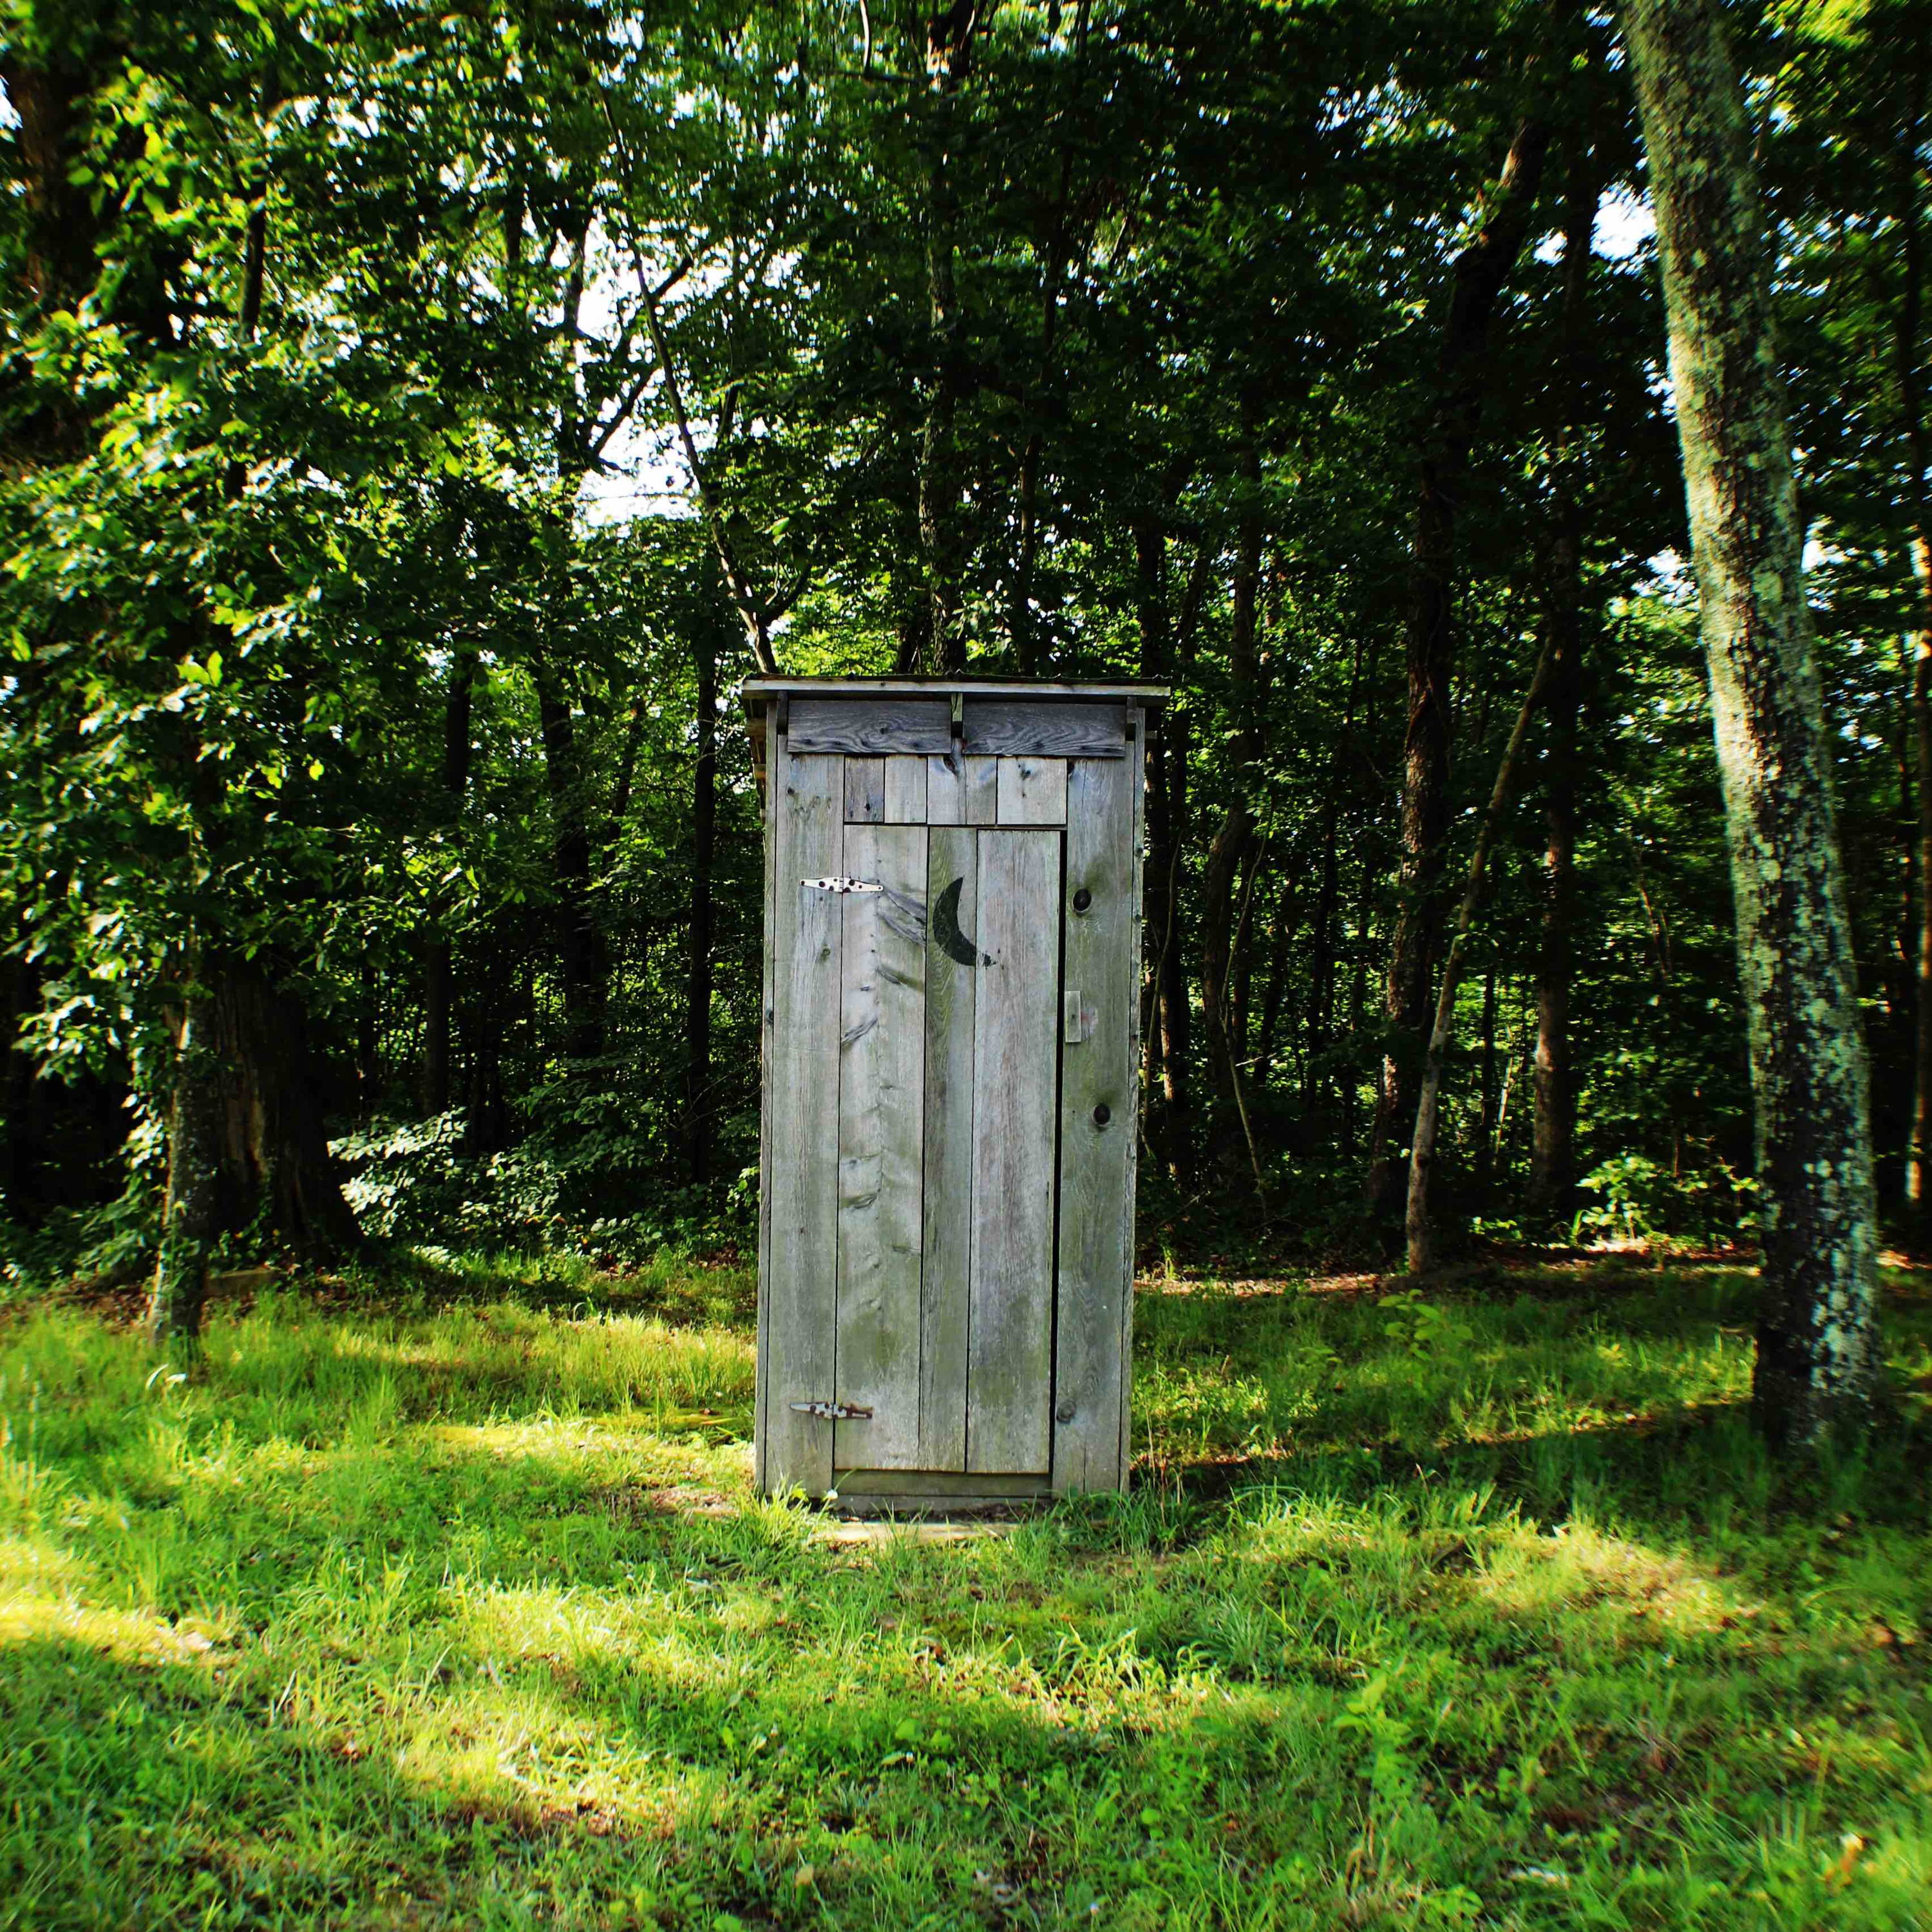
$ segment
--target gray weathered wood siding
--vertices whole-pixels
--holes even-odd
[[[976,1506],[1030,1495],[1120,1487],[1127,1471],[1138,1067],[1142,811],[1148,690],[1134,687],[842,688],[760,680],[766,805],[759,1325],[754,1466],[761,1490],[838,1493],[856,1510]]]
[[[770,1060],[770,1151],[767,1183],[770,1201],[764,1359],[767,1388],[763,1406],[764,1482],[767,1490],[823,1493],[832,1484],[832,1432],[790,1403],[829,1398],[833,1386],[836,1328],[836,1251],[838,1204],[838,1082],[836,1071],[844,897],[806,882],[841,875],[844,850],[845,774],[842,758],[783,757],[771,767],[776,816],[772,1052]]]

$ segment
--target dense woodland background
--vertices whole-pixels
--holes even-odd
[[[732,688],[761,660],[800,674],[944,670],[1171,680],[1177,696],[1150,770],[1144,1228],[1156,1240],[1373,1256],[1387,1235],[1446,920],[1505,740],[1538,664],[1545,676],[1462,992],[1437,1201],[1477,1234],[1732,1236],[1751,1211],[1750,1107],[1725,858],[1633,101],[1610,20],[1586,9],[1466,0],[865,4],[68,4],[4,9],[0,471],[0,894],[7,946],[3,1168],[13,1269],[131,1270],[152,1258],[174,1036],[196,997],[218,1036],[222,1219],[234,1260],[380,1237],[625,1256],[742,1230],[757,1144],[759,810]],[[1886,0],[1732,9],[1760,125],[1870,1047],[1881,1199],[1906,1234],[1929,785],[1928,544],[1923,321],[1931,10]]]

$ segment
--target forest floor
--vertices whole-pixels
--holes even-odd
[[[218,1312],[195,1375],[158,1366],[115,1310],[40,1300],[0,1321],[0,1924],[21,1927],[1002,1927],[1904,1928],[1932,1924],[1931,1276],[1888,1272],[1887,1322],[1904,1412],[1873,1460],[1780,1478],[1748,1432],[1749,1271],[1624,1258],[1473,1270],[1430,1298],[1307,1282],[1144,1282],[1136,1349],[1136,1488],[954,1540],[830,1533],[824,1516],[751,1496],[752,1284],[744,1270],[668,1264],[626,1279],[447,1261]]]

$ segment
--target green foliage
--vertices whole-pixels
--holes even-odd
[[[458,1112],[429,1119],[376,1124],[332,1144],[350,1174],[344,1191],[364,1231],[380,1240],[430,1245],[440,1251],[486,1247],[536,1256],[585,1256],[608,1266],[633,1267],[668,1244],[682,1251],[748,1242],[753,1234],[752,1202],[746,1192],[664,1184],[636,1146],[613,1146],[610,1136],[595,1132],[533,1139],[508,1149],[482,1155],[468,1150],[463,1114]],[[630,1211],[617,1216],[598,1211],[620,1178],[636,1177]]]
[[[1134,1492],[1057,1506],[978,1539],[861,1535],[749,1495],[750,1284],[744,1273],[660,1264],[630,1277],[466,1259],[337,1289],[330,1314],[293,1295],[216,1318],[194,1376],[154,1365],[134,1337],[70,1306],[17,1313],[0,1334],[0,1864],[16,1922],[48,1928],[119,1922],[458,1925],[979,1924],[1328,1927],[1894,1928],[1913,1922],[1931,1873],[1922,1580],[1932,1546],[1922,1484],[1922,1394],[1893,1445],[1789,1486],[1742,1421],[1752,1282],[1736,1272],[1600,1267],[1509,1275],[1454,1304],[1468,1342],[1418,1357],[1380,1298],[1274,1283],[1158,1282],[1141,1297]],[[1932,1323],[1917,1280],[1895,1282],[1894,1359],[1904,1377],[1932,1373]]]

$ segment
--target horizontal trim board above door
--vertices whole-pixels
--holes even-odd
[[[953,738],[950,705],[945,699],[812,698],[792,700],[786,742],[792,756],[841,754],[855,756],[944,755],[958,750],[976,755],[1124,758],[1126,754],[1130,712],[1125,704],[964,700],[962,740]]]
[[[1126,754],[1128,715],[1126,706],[1043,703],[974,702],[968,699],[964,710],[964,749],[970,754],[1013,756],[1124,758]]]
[[[944,754],[952,748],[950,704],[944,699],[841,698],[814,698],[793,700],[786,742],[792,755],[838,753],[866,756]]]

